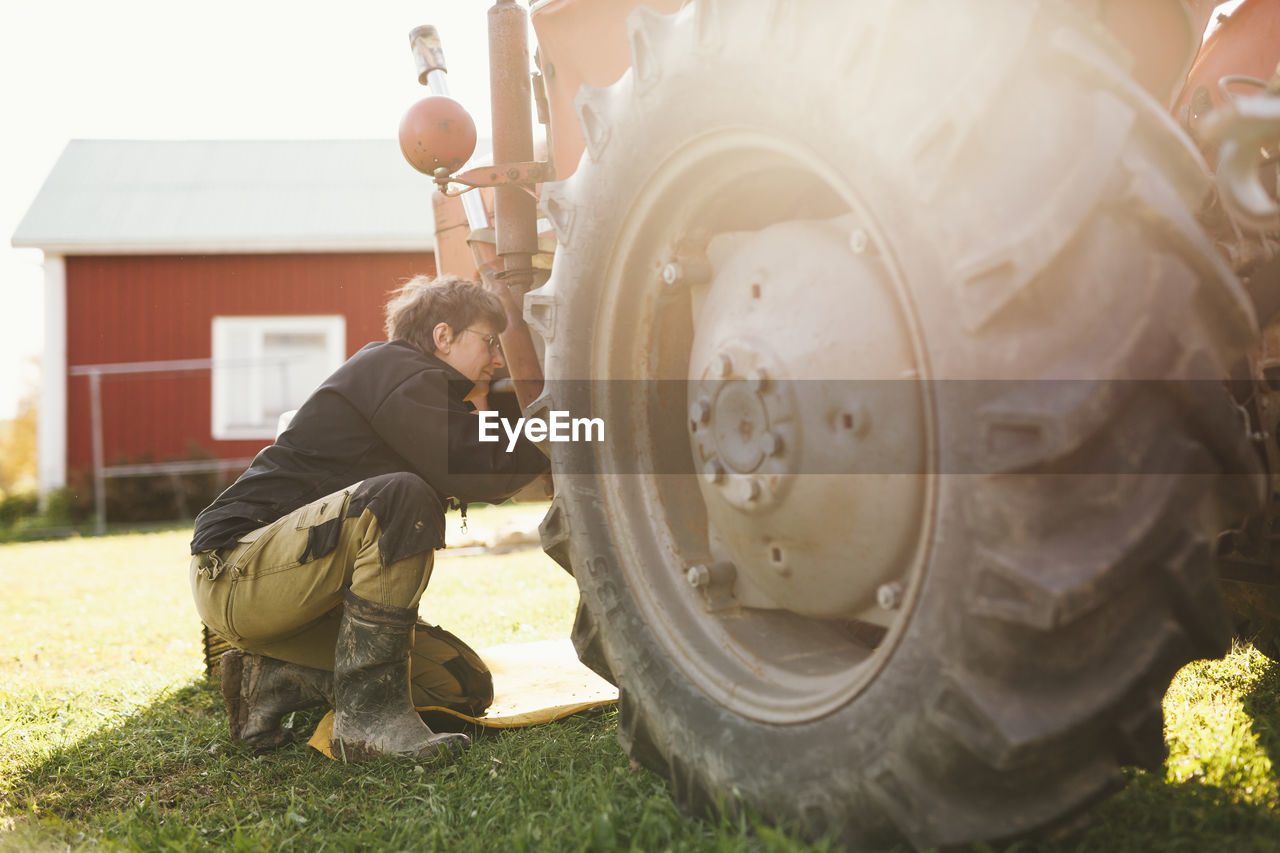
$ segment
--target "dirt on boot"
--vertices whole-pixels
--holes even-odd
[[[335,713],[331,749],[334,756],[346,761],[358,761],[385,755],[398,755],[424,761],[460,755],[470,744],[470,738],[461,734],[432,732],[413,707],[410,694],[409,659],[416,616],[415,609],[392,607],[365,600],[348,591],[344,597],[345,605],[337,643],[335,659]]]
[[[329,672],[234,649],[223,654],[221,661],[221,686],[227,708],[232,742],[247,745],[258,753],[273,750],[294,741],[293,733],[281,725],[284,716],[294,711],[333,703],[333,675]]]

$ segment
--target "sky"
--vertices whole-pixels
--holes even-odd
[[[39,380],[30,360],[42,350],[42,256],[38,249],[13,250],[8,241],[56,160],[70,139],[279,139],[394,138],[402,112],[428,91],[417,84],[406,35],[414,26],[431,23],[439,28],[448,60],[452,93],[471,110],[482,136],[489,136],[486,11],[492,0],[383,0],[367,4],[321,0],[224,0],[216,5],[153,0],[119,0],[115,2],[0,0],[0,235],[0,419],[13,417],[21,394]]]
[[[394,139],[402,113],[428,91],[417,83],[407,35],[414,26],[431,23],[440,31],[449,67],[451,91],[474,114],[481,136],[488,136],[487,0],[379,0],[366,4],[320,0],[225,0],[217,4],[123,0],[111,2],[0,0],[0,217],[0,420],[14,416],[21,393],[39,380],[29,361],[42,349],[42,253],[36,249],[12,249],[9,240],[60,154],[70,139]]]

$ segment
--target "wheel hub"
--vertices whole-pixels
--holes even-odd
[[[735,595],[744,606],[781,608],[810,616],[851,618],[875,605],[878,588],[906,574],[923,520],[925,421],[911,340],[885,268],[867,248],[866,234],[839,223],[782,223],[749,235],[723,235],[707,248],[715,271],[698,317],[690,363],[689,434],[710,524],[713,556],[736,567]]]
[[[724,342],[695,386],[690,423],[692,437],[703,464],[703,476],[720,498],[742,511],[760,510],[772,505],[784,482],[781,475],[794,474],[786,451],[788,438],[794,440],[795,404],[787,386],[770,378],[779,372],[778,361],[760,341],[735,339]]]

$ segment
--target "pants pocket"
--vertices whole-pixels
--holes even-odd
[[[211,630],[233,642],[240,639],[233,629],[230,618],[230,602],[233,585],[230,575],[224,571],[215,574],[203,569],[199,554],[192,558],[190,569],[190,581],[193,598],[197,612],[201,619]]]

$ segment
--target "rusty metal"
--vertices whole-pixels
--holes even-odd
[[[1274,479],[1280,470],[1280,444],[1275,438],[1280,432],[1280,321],[1273,321],[1264,328],[1260,343],[1251,350],[1248,359],[1252,381],[1252,399],[1246,401],[1246,409],[1252,416],[1251,420],[1262,440],[1261,446],[1265,454],[1268,468]]]
[[[1267,93],[1265,80],[1236,76],[1233,80],[1223,79],[1226,83],[1246,81],[1257,84],[1265,94],[1229,97],[1204,120],[1200,136],[1207,142],[1218,146],[1218,160],[1217,179],[1224,206],[1236,222],[1245,227],[1263,232],[1280,230],[1280,206],[1274,196],[1275,188],[1269,189],[1263,185],[1259,173],[1264,161],[1280,142],[1280,95]]]
[[[1220,0],[1076,0],[1077,4],[1093,14],[1120,41],[1133,57],[1132,75],[1136,81],[1167,107],[1179,96],[1213,9]]]
[[[733,585],[737,575],[737,569],[731,562],[721,561],[694,565],[687,570],[686,579],[691,586],[698,590],[703,599],[704,609],[708,612],[717,612],[737,606],[737,601],[732,592]]]
[[[675,13],[685,0],[548,0],[537,4],[531,16],[538,40],[541,70],[545,83],[556,168],[556,179],[562,180],[574,173],[586,144],[574,109],[575,97],[582,86],[604,87],[616,82],[630,65],[627,20],[633,9],[645,5],[662,14]]]
[[[514,0],[498,0],[488,11],[493,144],[493,157],[502,174],[510,183],[495,184],[495,213],[498,255],[504,260],[504,282],[522,294],[532,285],[533,275],[532,259],[538,248],[536,224],[538,204],[532,194],[509,177],[513,169],[519,177],[521,167],[534,162],[531,79],[527,39],[527,12]]]
[[[470,188],[483,187],[495,187],[530,186],[550,179],[552,175],[549,164],[538,161],[531,162],[499,163],[494,165],[477,167],[455,175],[437,179],[437,183],[458,183]],[[458,193],[447,193],[454,196]]]
[[[1219,106],[1223,99],[1218,83],[1224,78],[1240,75],[1266,80],[1272,76],[1280,59],[1280,4],[1267,0],[1246,0],[1228,17],[1220,18],[1220,25],[1209,37],[1200,49],[1175,108],[1175,114],[1187,116],[1188,124],[1194,126],[1194,119]]]
[[[471,231],[462,200],[437,191],[432,193],[433,215],[435,226],[435,252],[437,273],[457,275],[469,279],[475,279],[477,271],[468,242],[468,237]]]
[[[532,86],[538,123],[545,125],[550,123],[550,108],[547,98],[545,77],[540,71],[536,71],[532,78]]]
[[[489,12],[493,102],[494,157],[500,165],[475,169],[454,178],[453,174],[471,154],[459,160],[456,129],[437,122],[439,104],[450,103],[444,54],[438,32],[432,26],[416,27],[409,35],[420,84],[429,85],[435,95],[416,104],[409,115],[420,119],[407,130],[402,122],[400,143],[407,159],[420,170],[432,174],[439,188],[433,196],[439,269],[470,278],[479,277],[500,300],[508,320],[502,338],[508,368],[520,406],[528,405],[541,391],[543,379],[539,359],[522,315],[521,295],[534,284],[533,256],[538,250],[535,197],[529,187],[547,176],[545,165],[534,161],[529,99],[528,62],[523,9],[511,0],[500,0]],[[451,181],[471,187],[495,187],[496,238],[488,228],[488,218],[481,193],[470,191],[460,200],[448,189]],[[471,121],[464,111],[448,114],[450,119]]]
[[[446,65],[441,39],[435,28],[429,24],[412,29],[409,35],[411,50],[419,73],[418,80],[436,95],[450,96]],[[462,196],[462,209],[472,231],[489,227],[489,220],[483,201],[475,194]],[[457,272],[467,278],[475,278],[475,264],[463,263],[458,269],[468,269],[469,273]],[[440,186],[440,191],[447,196],[446,187]]]
[[[449,95],[448,90],[436,91],[436,86],[442,85],[447,68],[440,38],[437,29],[431,25],[418,26],[410,31],[409,38],[420,85],[430,86],[438,94]]]
[[[1247,432],[1264,457],[1271,481],[1268,502],[1261,513],[1249,519],[1237,529],[1228,531],[1219,538],[1216,565],[1218,579],[1229,582],[1222,589],[1233,611],[1249,612],[1259,605],[1274,607],[1274,591],[1260,592],[1280,584],[1280,498],[1275,485],[1280,468],[1280,392],[1280,321],[1274,320],[1265,326],[1261,340],[1248,354],[1249,374],[1248,391],[1239,397],[1242,430]]]

